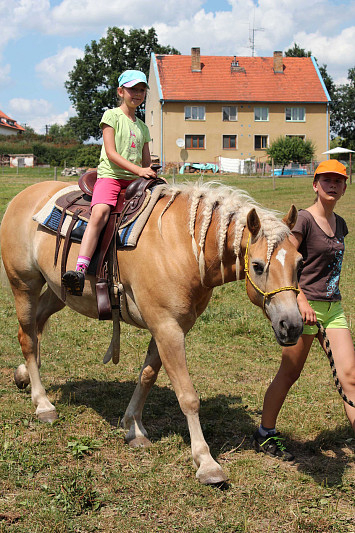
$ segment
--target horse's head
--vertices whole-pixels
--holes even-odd
[[[277,341],[282,346],[295,345],[302,332],[303,326],[302,318],[298,308],[296,299],[298,291],[297,272],[303,259],[289,239],[287,232],[281,241],[277,243],[268,259],[268,243],[265,237],[260,237],[261,223],[256,211],[252,209],[249,213],[247,218],[246,237],[247,241],[244,259],[247,294],[252,302],[262,308],[265,314],[271,322]],[[293,205],[283,221],[291,230],[297,220],[297,210]]]

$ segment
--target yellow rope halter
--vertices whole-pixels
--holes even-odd
[[[249,271],[249,245],[251,237],[250,232],[249,235],[245,252],[245,259],[244,257],[245,267],[244,266],[246,286],[247,288],[247,283],[249,279],[249,281],[256,291],[263,295],[263,304],[262,308],[265,313],[265,307],[266,299],[277,293],[288,290],[291,290],[299,294],[300,290],[293,286],[288,286],[279,288],[269,292],[265,292],[260,289],[253,281],[250,276]]]

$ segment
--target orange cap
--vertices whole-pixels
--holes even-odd
[[[336,159],[330,159],[320,163],[316,169],[314,174],[314,178],[316,178],[316,175],[327,173],[339,174],[340,175],[347,179],[348,177],[346,173],[346,167]]]

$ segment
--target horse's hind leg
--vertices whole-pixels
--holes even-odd
[[[152,337],[149,345],[145,361],[140,374],[138,383],[122,420],[121,426],[128,430],[125,439],[128,444],[133,447],[146,447],[151,444],[148,438],[147,433],[142,423],[142,413],[145,402],[148,395],[157,378],[161,366],[161,362],[155,341]]]
[[[43,330],[45,323],[50,315],[61,309],[65,305],[54,294],[49,288],[39,297],[44,282],[43,278],[40,279],[33,279],[27,283],[17,280],[16,283],[10,281],[15,299],[16,308],[19,324],[18,338],[25,360],[26,365],[22,365],[15,371],[15,380],[18,386],[22,389],[30,380],[32,400],[36,408],[36,414],[41,421],[52,422],[58,417],[55,408],[48,399],[44,388],[41,382],[39,371],[40,362],[39,345],[39,337]]]

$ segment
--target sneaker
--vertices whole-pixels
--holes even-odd
[[[284,439],[280,437],[280,433],[278,432],[273,435],[268,435],[264,436],[260,435],[258,429],[254,434],[252,438],[252,444],[254,448],[258,452],[262,452],[272,457],[278,458],[286,461],[290,461],[294,460],[294,456],[288,451],[282,442]]]
[[[72,271],[70,270],[65,273],[62,278],[62,282],[68,293],[74,296],[81,296],[83,292],[85,280],[85,274],[80,271]]]

